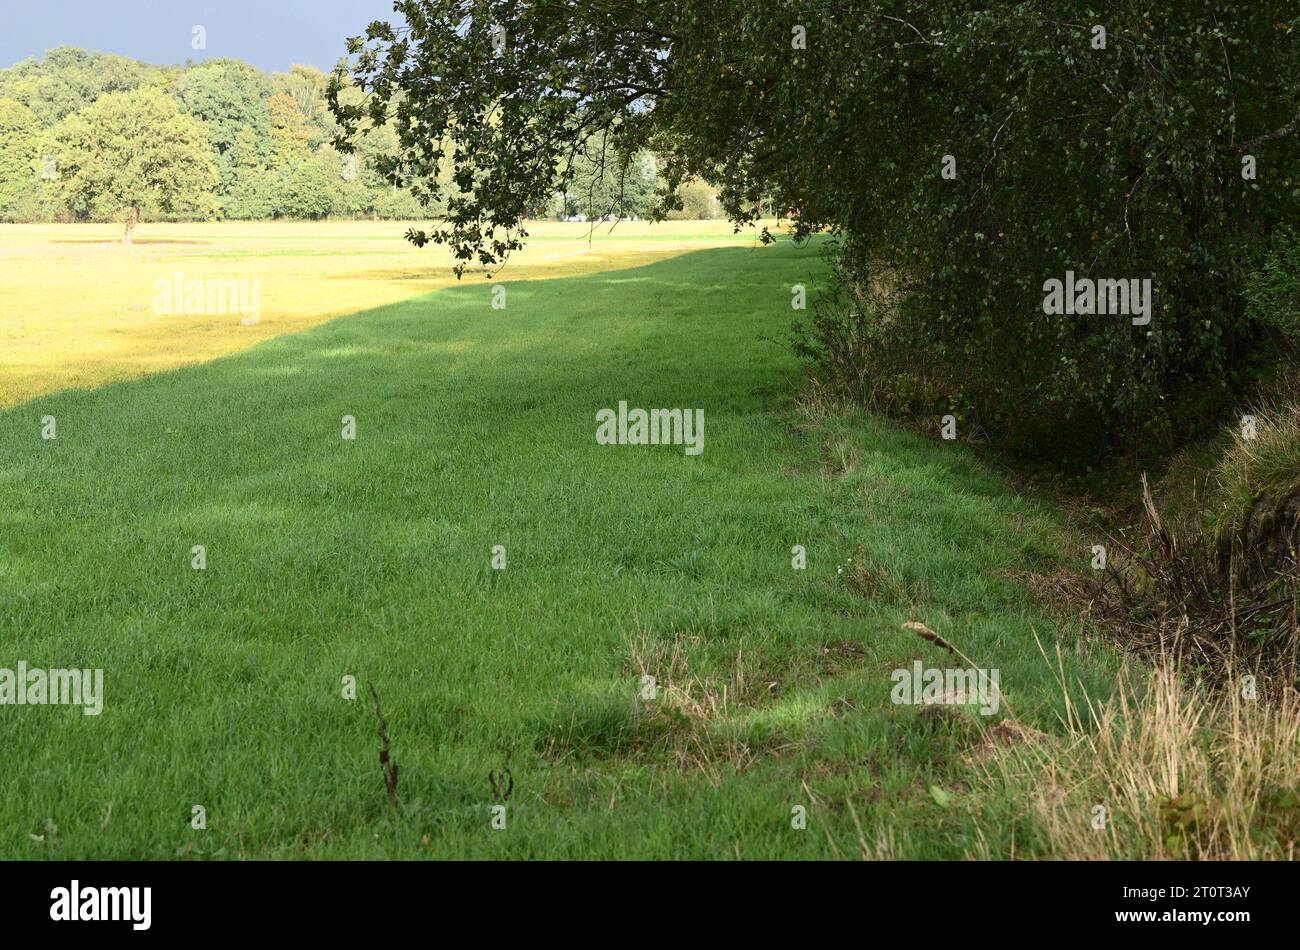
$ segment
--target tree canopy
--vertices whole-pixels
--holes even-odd
[[[54,191],[70,206],[100,216],[109,216],[124,222],[124,242],[130,244],[133,230],[146,212],[187,210],[199,215],[210,214],[217,174],[207,143],[204,126],[181,113],[174,100],[158,89],[144,88],[103,96],[87,108],[64,119],[52,132],[57,172]]]

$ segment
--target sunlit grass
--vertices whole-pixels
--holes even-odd
[[[456,283],[449,251],[436,245],[417,250],[402,238],[409,225],[398,222],[267,223],[225,222],[208,224],[147,223],[138,229],[135,246],[122,247],[117,225],[0,225],[0,407],[64,388],[89,387],[213,359],[280,335],[299,331],[337,316],[391,303]],[[608,269],[634,266],[700,247],[753,244],[753,231],[733,235],[731,225],[721,221],[601,224],[533,222],[529,242],[493,279],[501,282],[580,275]],[[155,281],[173,281],[178,270],[187,279],[245,279],[259,281],[260,322],[244,326],[237,314],[161,315],[154,312]],[[484,282],[484,272],[470,272],[464,282]]]

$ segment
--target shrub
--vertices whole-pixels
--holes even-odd
[[[675,196],[681,207],[667,212],[665,217],[670,220],[711,220],[720,217],[720,208],[717,198],[717,191],[702,180],[696,179],[685,182],[677,187]]]
[[[1300,237],[1291,227],[1283,227],[1275,237],[1274,245],[1260,270],[1249,278],[1245,286],[1251,316],[1261,324],[1271,328],[1292,347],[1300,343]]]
[[[1294,584],[1300,562],[1300,406],[1293,402],[1263,407],[1243,418],[1242,425],[1212,473],[1208,503],[1208,533],[1222,569],[1236,587],[1246,590],[1259,586],[1267,587],[1279,577],[1290,577]]]

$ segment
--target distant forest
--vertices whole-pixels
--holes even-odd
[[[84,166],[88,146],[124,123],[156,127],[165,150],[189,149],[187,168],[203,168],[182,186],[190,192],[147,212],[153,219],[292,219],[351,218],[406,219],[441,215],[443,207],[421,205],[399,173],[387,176],[379,171],[380,157],[396,157],[397,135],[384,127],[357,139],[355,153],[343,154],[332,145],[338,130],[325,98],[328,76],[312,66],[295,65],[287,72],[267,73],[239,60],[223,59],[161,67],[117,55],[60,47],[0,71],[0,222],[41,222],[113,219],[112,209],[74,198],[56,185],[71,157]],[[627,176],[601,175],[599,156],[579,154],[572,159],[573,179],[567,191],[534,212],[537,216],[566,218],[645,217],[661,184],[654,157],[645,153]],[[670,217],[717,218],[716,191],[696,180],[678,189],[684,207]],[[95,136],[85,133],[95,122],[110,123]],[[114,95],[109,110],[101,100]]]

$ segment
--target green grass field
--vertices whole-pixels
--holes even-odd
[[[270,338],[307,329],[332,318],[393,303],[456,284],[451,253],[442,245],[418,249],[402,238],[408,223],[390,221],[268,222],[149,222],[131,248],[122,247],[120,228],[112,224],[0,224],[0,409],[64,388],[90,388],[227,356]],[[686,250],[753,243],[754,233],[735,234],[730,222],[707,221],[599,224],[530,221],[527,249],[512,256],[506,280],[563,277],[643,264]],[[156,313],[156,281],[174,282],[178,273],[186,280],[246,280],[259,285],[259,320],[250,326],[220,307],[204,313]],[[486,272],[470,270],[465,283],[483,283]]]
[[[932,441],[868,417],[799,405],[799,366],[787,347],[792,282],[816,287],[824,267],[816,250],[779,245],[705,250],[631,269],[507,285],[507,309],[490,308],[490,287],[481,280],[361,312],[210,362],[93,389],[43,396],[0,412],[0,666],[104,668],[105,711],[95,718],[69,707],[0,707],[5,761],[0,789],[0,857],[496,857],[729,858],[1045,856],[1019,798],[987,792],[976,762],[986,727],[1007,714],[1050,734],[1063,703],[1056,671],[1038,651],[1063,648],[1068,682],[1100,696],[1119,661],[1031,602],[1018,577],[1086,563],[1086,548],[1053,513],[1020,496],[958,444]],[[1001,670],[1000,716],[890,703],[891,670],[912,665],[952,666],[945,652],[900,627],[924,621],[980,665]],[[679,446],[597,446],[595,413],[618,405],[704,409],[705,452],[688,458]],[[370,687],[379,691],[397,766],[400,812],[388,804]],[[493,829],[491,770],[513,774],[504,830]],[[640,698],[642,674],[657,677],[658,698]],[[41,440],[41,417],[57,418],[57,440]],[[807,570],[791,568],[792,546],[807,546]],[[206,546],[207,570],[191,569],[192,546]],[[506,546],[507,569],[491,569],[492,546]],[[341,439],[342,416],[356,417],[356,441]],[[792,807],[807,808],[807,829],[791,828]],[[191,828],[193,806],[206,808],[207,829]],[[345,675],[358,681],[356,700],[342,696]]]

